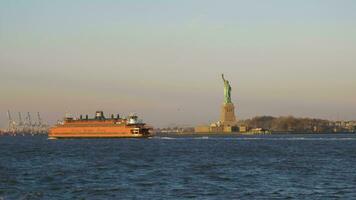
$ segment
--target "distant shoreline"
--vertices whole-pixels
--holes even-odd
[[[263,136],[284,135],[339,135],[343,134],[352,135],[356,134],[355,132],[335,132],[337,133],[329,132],[318,133],[302,132],[273,132],[269,134],[249,133],[239,133],[235,132],[231,133],[215,133],[211,132],[205,133],[196,133],[192,132],[180,133],[173,132],[169,133],[157,133],[152,136],[164,136],[162,137],[168,136]],[[48,137],[48,135],[32,135],[28,134],[14,135],[8,135],[4,134],[6,135],[0,135],[0,137]]]
[[[329,135],[348,134],[356,134],[356,133],[352,132],[335,132],[337,133],[329,132],[320,133],[300,132],[273,132],[269,134],[248,133],[215,133],[211,132],[203,133],[193,133],[195,132],[179,133],[173,132],[171,133],[156,133],[155,136],[199,136],[209,135],[220,136],[247,136],[266,135]]]

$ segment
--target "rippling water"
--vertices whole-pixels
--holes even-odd
[[[312,199],[348,199],[356,198],[356,135],[284,135],[262,136],[204,136],[156,137],[149,139],[93,139],[71,140],[48,140],[42,137],[0,137],[0,199],[184,199],[188,198],[201,199],[269,199],[273,198]]]

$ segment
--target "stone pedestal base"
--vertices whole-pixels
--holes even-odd
[[[232,103],[224,103],[221,110],[221,115],[220,120],[222,124],[222,125],[227,126],[235,126],[237,122],[235,115],[235,111],[234,104]]]

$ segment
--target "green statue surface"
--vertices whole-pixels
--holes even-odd
[[[231,100],[231,84],[230,86],[229,81],[224,78],[224,74],[222,74],[222,78],[224,82],[224,101],[225,105],[227,103],[232,103]]]

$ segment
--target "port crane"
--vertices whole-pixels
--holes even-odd
[[[16,131],[16,123],[12,118],[10,111],[8,109],[7,113],[8,117],[8,129],[7,131],[11,133],[15,133]]]
[[[27,114],[25,118],[25,120],[23,120],[21,112],[18,113],[18,121],[15,121],[12,117],[10,110],[7,111],[8,121],[8,126],[6,130],[5,131],[6,134],[13,135],[29,135],[27,134],[33,135],[46,134],[49,128],[47,124],[43,123],[43,121],[41,117],[39,112],[37,112],[37,120],[35,123],[32,119],[30,112],[27,112]]]

